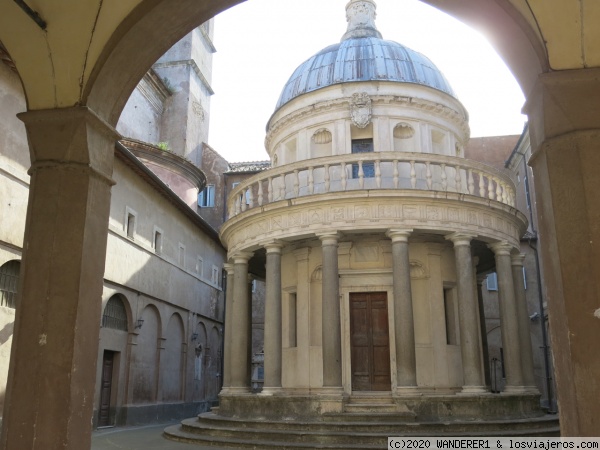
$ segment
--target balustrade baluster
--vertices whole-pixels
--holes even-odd
[[[448,184],[447,183],[446,164],[441,164],[441,175],[442,189],[443,191],[447,191]]]
[[[299,173],[297,169],[295,170],[294,171],[294,194],[295,198],[299,197]]]
[[[416,176],[415,161],[410,161],[410,167],[411,165],[410,173],[411,185],[412,189],[416,189],[417,180]]]
[[[426,178],[428,190],[432,190],[433,185],[432,180],[432,175],[431,170],[430,163],[428,160],[426,163]]]
[[[258,183],[258,204],[259,206],[263,206],[264,201],[263,190],[263,180],[259,180]]]
[[[308,191],[309,195],[312,195],[314,192],[314,179],[313,172],[314,168],[313,167],[309,167],[308,178]]]
[[[455,168],[455,188],[457,193],[462,193],[463,191],[462,181],[461,172],[461,167],[457,165]]]
[[[492,200],[494,200],[494,189],[493,184],[492,177],[487,177],[488,181],[488,198]]]
[[[471,169],[469,169],[468,172],[468,191],[470,195],[473,195],[474,193],[474,184],[473,173]]]
[[[253,208],[254,206],[254,196],[253,191],[251,185],[246,192],[247,192],[248,204],[249,209]]]
[[[347,163],[343,162],[341,164],[341,183],[342,191],[346,191],[347,183],[347,179],[346,164]]]
[[[502,202],[502,189],[500,180],[496,179],[495,178],[496,186],[496,200],[500,202],[501,200]]]
[[[380,189],[381,187],[381,171],[380,164],[381,162],[378,158],[375,162],[375,175],[377,188]]]
[[[274,178],[270,177],[268,179],[268,202],[271,203],[273,202],[273,179]]]
[[[235,198],[235,211],[236,215],[240,214],[241,210],[241,204],[240,197],[238,194]]]
[[[243,188],[240,195],[241,211],[243,212],[247,210],[247,206],[246,195],[246,190],[244,189]]]
[[[399,173],[398,164],[399,164],[398,160],[393,160],[393,178],[394,188],[397,189],[398,189],[399,185]]]
[[[329,193],[330,191],[330,180],[329,167],[330,167],[328,164],[324,166],[324,173],[325,189],[325,193]]]
[[[280,177],[279,197],[280,200],[284,200],[285,199],[286,189],[285,178],[285,174],[281,174]]]
[[[359,161],[359,169],[358,173],[359,179],[359,187],[360,189],[364,189],[364,177],[363,164],[363,160]]]
[[[480,172],[478,172],[479,184],[479,195],[481,198],[485,198],[485,188],[484,177],[482,173]]]

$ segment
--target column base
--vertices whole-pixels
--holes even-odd
[[[484,386],[463,386],[461,391],[456,394],[459,395],[480,395],[488,392],[485,388]]]
[[[505,386],[504,391],[501,392],[501,395],[517,395],[528,394],[532,395],[534,394],[539,395],[539,390],[534,386]]]
[[[282,387],[263,387],[262,391],[257,395],[264,396],[274,396],[281,395],[285,392],[284,391]]]
[[[393,396],[395,397],[400,396],[423,396],[423,393],[418,386],[397,386],[393,392]]]
[[[251,394],[251,389],[248,387],[224,387],[219,394],[219,396],[235,396],[240,395]]]
[[[322,387],[318,389],[313,390],[312,392],[315,393],[320,396],[342,397],[344,393],[343,387],[339,386],[341,387]]]

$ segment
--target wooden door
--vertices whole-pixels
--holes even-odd
[[[110,407],[112,384],[112,380],[114,360],[114,352],[105,350],[103,356],[101,387],[99,411],[99,416],[98,427],[110,426]]]
[[[389,335],[387,301],[387,293],[383,292],[370,293],[350,293],[350,319],[352,390],[357,391],[391,391]]]

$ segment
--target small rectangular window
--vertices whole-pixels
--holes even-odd
[[[137,213],[128,206],[125,210],[125,222],[124,226],[126,235],[130,239],[134,239],[135,235],[136,225]]]
[[[297,300],[296,293],[290,293],[288,297],[288,347],[292,348],[297,346]]]
[[[179,244],[179,265],[183,268],[185,264],[185,247],[183,244]]]
[[[196,271],[197,273],[200,277],[201,279],[203,276],[203,258],[199,256],[198,255],[196,266]]]
[[[213,265],[212,268],[211,281],[214,285],[218,285],[219,281],[219,269],[218,267]]]
[[[498,291],[497,274],[494,272],[488,275],[486,279],[487,289],[489,291]]]
[[[445,288],[443,292],[444,294],[445,322],[446,320],[446,341],[448,345],[457,345],[456,320],[456,312],[453,289]]]
[[[351,150],[352,154],[365,153],[370,153],[374,152],[374,147],[373,138],[367,139],[356,139],[352,140],[351,145]],[[370,162],[366,162],[362,164],[363,174],[364,178],[373,178],[375,175],[374,163]],[[352,178],[359,178],[359,164],[352,164]]]
[[[154,230],[154,235],[153,246],[156,253],[161,253],[162,251],[162,232],[158,230]]]
[[[215,203],[215,185],[207,185],[200,193],[198,197],[198,206],[203,207],[214,207]]]

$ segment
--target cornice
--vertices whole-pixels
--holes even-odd
[[[412,108],[423,111],[433,113],[448,120],[457,126],[464,134],[468,139],[470,135],[470,129],[468,125],[468,118],[455,109],[441,103],[407,96],[387,95],[374,95],[370,97],[373,107],[373,118],[381,117],[381,115],[376,113],[375,106],[384,105],[394,105]],[[345,97],[336,99],[321,101],[306,107],[295,110],[290,113],[285,115],[273,123],[269,129],[265,141],[265,146],[269,149],[273,136],[283,128],[310,115],[330,110],[340,110],[347,109],[349,117],[350,111],[349,107],[352,103],[352,97]]]

